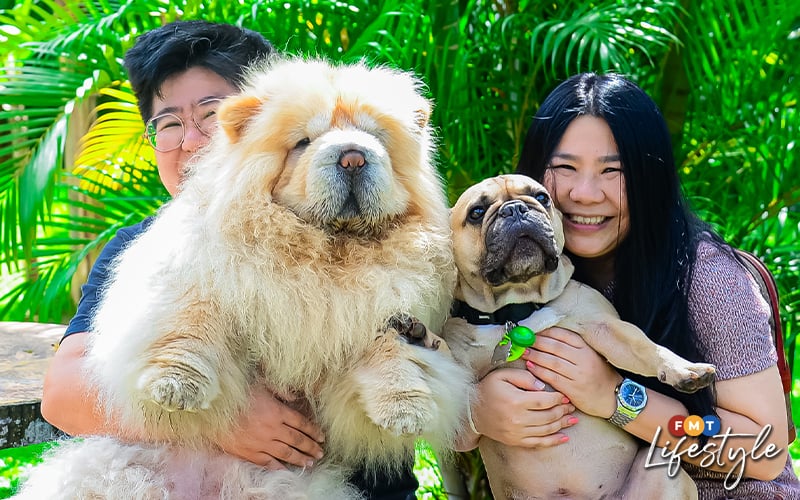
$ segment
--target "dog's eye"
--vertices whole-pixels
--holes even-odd
[[[468,214],[468,218],[470,222],[478,222],[482,220],[485,215],[486,211],[485,207],[479,206],[475,206],[477,207],[472,208]]]
[[[310,138],[306,137],[297,142],[294,148],[296,149],[298,148],[302,148],[307,146],[311,143]]]
[[[534,199],[542,205],[542,206],[546,208],[549,206],[550,202],[550,198],[547,193],[546,193],[541,192],[534,195]]]

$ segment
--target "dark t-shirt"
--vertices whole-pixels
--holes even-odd
[[[108,280],[109,267],[113,261],[127,245],[149,226],[154,218],[150,217],[137,224],[122,228],[115,235],[105,246],[98,257],[91,270],[86,283],[81,287],[81,296],[76,313],[70,321],[64,335],[65,337],[74,333],[89,332],[91,325],[91,319],[97,306],[102,289]]]
[[[100,294],[108,279],[109,268],[116,256],[152,222],[153,218],[148,218],[138,224],[120,229],[115,236],[105,246],[91,270],[86,283],[81,288],[82,295],[75,315],[71,320],[64,335],[65,337],[73,333],[88,332],[91,326],[91,319],[99,301]],[[413,460],[409,459],[408,464],[399,475],[387,475],[383,473],[371,474],[364,471],[354,474],[351,478],[351,482],[363,490],[367,500],[411,500],[415,498],[415,492],[419,484],[413,473]]]

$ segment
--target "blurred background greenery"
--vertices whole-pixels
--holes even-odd
[[[167,198],[155,172],[152,151],[141,141],[142,125],[120,60],[140,33],[175,19],[201,19],[234,23],[260,31],[287,53],[325,56],[345,62],[360,59],[415,71],[424,81],[435,104],[433,122],[438,134],[438,164],[452,201],[467,186],[487,176],[512,171],[528,123],[544,96],[567,75],[586,70],[622,72],[644,87],[660,105],[669,122],[686,190],[694,208],[730,242],[763,258],[778,280],[788,358],[795,369],[800,299],[800,163],[797,150],[800,38],[800,10],[795,0],[600,0],[596,1],[366,0],[225,0],[177,1],[155,0],[0,0],[0,211],[0,320],[63,322],[71,316],[93,257],[117,229],[152,213]],[[482,498],[480,475],[473,475],[473,498]]]

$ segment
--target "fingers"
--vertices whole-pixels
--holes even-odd
[[[323,451],[320,441],[313,438],[304,432],[287,425],[281,437],[281,444],[285,445],[289,451],[289,455],[280,454],[276,457],[290,464],[310,466],[310,463],[300,463],[300,461],[313,461],[321,459],[323,455]]]
[[[563,390],[563,382],[575,380],[576,374],[574,368],[576,364],[569,360],[545,352],[533,351],[522,356],[526,361],[527,371],[531,373],[535,378],[540,379],[558,390]]]
[[[282,414],[280,418],[285,426],[296,432],[298,437],[287,443],[291,445],[296,445],[301,449],[305,449],[303,445],[308,439],[312,440],[315,444],[324,442],[324,434],[320,428],[302,413],[282,404],[281,410]]]
[[[324,442],[324,435],[319,427],[301,413],[279,402],[274,408],[273,415],[265,417],[272,419],[271,425],[265,422],[266,431],[262,435],[269,439],[262,442],[262,452],[284,463],[301,467],[310,467],[323,456],[322,442]]]
[[[559,404],[543,410],[530,410],[526,412],[520,412],[514,416],[510,415],[504,420],[482,420],[476,424],[481,433],[495,440],[510,446],[522,446],[533,447],[552,446],[566,441],[565,436],[561,431],[578,423],[578,418],[571,414],[576,410],[571,404]]]
[[[544,436],[534,436],[524,437],[520,442],[519,446],[535,449],[547,448],[562,444],[568,441],[569,439],[567,435],[559,432]]]
[[[552,446],[563,441],[564,435],[551,436],[561,430],[578,422],[571,414],[576,408],[561,393],[544,391],[540,381],[530,373],[524,370],[512,369],[501,369],[488,374],[478,385],[479,402],[472,406],[472,415],[477,430],[482,434],[494,440],[510,446],[528,446],[533,447]]]
[[[484,380],[494,378],[509,384],[521,390],[530,391],[540,391],[545,389],[545,384],[536,378],[533,374],[528,371],[516,369],[500,369],[492,372],[486,376]]]
[[[253,459],[249,461],[264,468],[268,470],[284,470],[287,468],[286,465],[277,458],[272,456],[265,453],[260,453],[255,455]]]
[[[609,400],[613,395],[613,389],[621,378],[619,374],[605,359],[590,348],[573,347],[554,339],[542,337],[543,342],[541,347],[537,338],[535,349],[528,350],[523,356],[526,361],[526,368],[534,376],[569,397],[570,401],[583,412],[595,416],[606,416]]]
[[[580,335],[570,330],[558,327],[552,327],[537,333],[537,343],[539,338],[554,340],[571,346],[576,348],[580,348],[586,346],[586,343]]]
[[[318,457],[313,457],[305,453],[299,451],[298,449],[279,441],[273,441],[265,450],[257,455],[257,459],[261,461],[256,463],[267,469],[274,470],[285,469],[287,465],[292,465],[300,467],[312,467],[316,460],[322,457],[321,452]]]
[[[247,411],[243,414],[234,430],[220,445],[225,451],[246,460],[269,469],[279,469],[289,465],[304,467],[310,467],[323,456],[322,443],[325,437],[320,428],[301,412],[290,407],[267,391],[254,390],[251,396],[251,404]]]

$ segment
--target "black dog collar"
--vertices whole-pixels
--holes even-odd
[[[513,304],[509,304],[492,313],[488,313],[480,311],[459,300],[455,300],[451,310],[451,315],[455,317],[461,317],[471,324],[478,325],[503,325],[509,321],[516,324],[521,320],[527,318],[534,312],[542,307],[542,305],[533,303]]]

